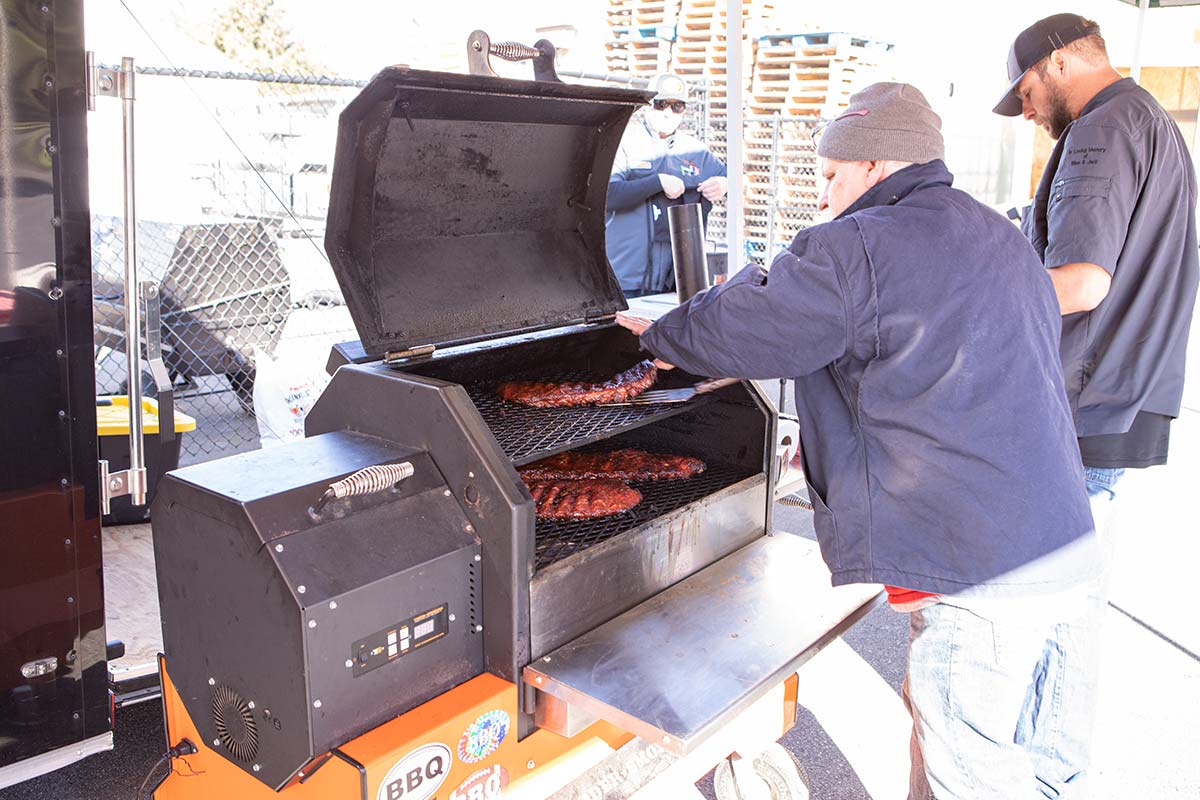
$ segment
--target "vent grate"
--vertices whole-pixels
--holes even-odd
[[[226,686],[217,686],[213,693],[212,700],[212,714],[218,737],[222,744],[234,758],[247,763],[252,762],[258,754],[259,738],[252,708],[235,690]]]

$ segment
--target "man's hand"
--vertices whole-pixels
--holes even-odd
[[[675,199],[681,196],[685,190],[685,184],[681,178],[665,173],[659,173],[658,176],[663,192],[668,199]]]
[[[728,188],[728,181],[726,177],[722,176],[714,176],[705,180],[699,184],[698,189],[704,198],[712,202],[714,202],[727,194]]]
[[[620,326],[625,328],[640,337],[653,323],[650,319],[629,314],[625,312],[616,312],[616,321]],[[669,370],[674,368],[674,366],[665,362],[656,359],[655,363],[658,368],[664,370]]]

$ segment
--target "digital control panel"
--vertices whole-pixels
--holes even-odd
[[[351,644],[350,658],[355,678],[410,653],[447,635],[449,628],[449,614],[447,605],[443,604],[398,622]]]

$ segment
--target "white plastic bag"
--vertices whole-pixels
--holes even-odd
[[[324,370],[307,359],[276,359],[257,347],[254,354],[256,367],[253,399],[261,446],[265,448],[304,438],[304,420],[309,410],[319,397],[329,379]]]

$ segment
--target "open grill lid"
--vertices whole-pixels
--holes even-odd
[[[422,71],[393,66],[380,72],[340,116],[325,245],[365,351],[378,356],[426,346],[455,344],[596,319],[628,307],[604,251],[607,182],[620,139],[631,114],[653,95],[644,91]]]

